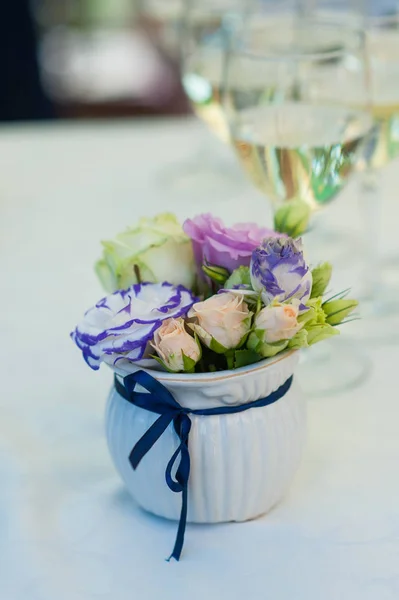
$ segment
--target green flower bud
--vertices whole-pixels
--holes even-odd
[[[272,343],[267,343],[260,339],[260,334],[263,339],[264,333],[263,331],[261,332],[252,332],[249,337],[247,343],[247,348],[254,351],[258,354],[263,358],[269,358],[273,357],[287,348],[290,340],[282,340],[278,342]]]
[[[282,340],[282,341],[270,344],[265,343],[259,348],[257,352],[264,358],[269,358],[273,357],[284,350],[288,347],[289,341],[287,340]]]
[[[308,333],[306,329],[302,329],[289,341],[288,348],[295,350],[309,346],[308,345]]]
[[[309,346],[314,345],[314,344],[329,338],[335,335],[339,335],[339,330],[326,323],[321,325],[316,325],[308,329],[307,341]]]
[[[319,297],[323,295],[330,281],[332,273],[332,265],[328,262],[326,262],[321,264],[317,267],[312,270],[312,277],[313,281],[311,293],[311,298],[315,298]]]
[[[291,237],[295,238],[301,236],[307,229],[311,214],[311,207],[304,201],[299,199],[295,199],[281,206],[276,212],[274,218],[274,226],[275,230],[281,233],[285,233]]]
[[[347,299],[337,299],[326,302],[323,305],[323,309],[326,316],[326,321],[329,325],[336,326],[343,322],[358,306],[358,301],[351,299]]]
[[[306,305],[309,310],[302,314],[298,319],[299,322],[303,323],[305,328],[308,329],[316,325],[320,324],[324,324],[326,320],[326,316],[323,309],[322,302],[322,298],[318,298],[309,300]]]
[[[225,287],[225,281],[229,278],[230,274],[228,270],[222,267],[216,265],[206,264],[202,266],[202,270],[207,277],[219,284]]]

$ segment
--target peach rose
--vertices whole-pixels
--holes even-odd
[[[232,349],[237,347],[244,336],[250,330],[252,313],[249,311],[248,306],[243,300],[243,296],[237,295],[231,292],[224,292],[213,296],[204,301],[194,304],[188,313],[188,317],[196,320],[192,327],[202,341],[207,346],[211,348],[212,338],[223,347],[220,352],[224,349]],[[214,346],[214,351],[219,351]]]
[[[299,304],[301,303],[297,300],[292,300],[291,304],[281,304],[276,302],[262,309],[257,316],[255,320],[255,330],[265,330],[264,342],[269,343],[292,339],[302,327],[302,323],[298,323]]]
[[[197,363],[201,356],[201,350],[197,342],[185,329],[184,319],[180,318],[177,319],[171,318],[164,321],[159,329],[155,330],[154,339],[151,345],[156,351],[158,355],[169,370],[177,372],[185,370],[183,354]]]

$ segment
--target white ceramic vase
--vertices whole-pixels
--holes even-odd
[[[306,433],[306,405],[294,378],[293,384],[285,396],[273,404],[233,414],[205,416],[190,415],[192,426],[189,439],[191,470],[188,491],[188,522],[211,523],[248,520],[267,512],[283,497],[293,478],[300,461]],[[133,498],[145,509],[159,516],[179,520],[181,506],[181,495],[170,491],[165,481],[165,468],[179,442],[172,423],[144,457],[135,472],[129,462],[129,455],[134,445],[157,418],[155,414],[132,405],[111,389],[106,412],[106,432],[110,452],[115,465]],[[300,353],[291,351],[253,365],[232,371],[201,374],[172,374],[146,369],[149,373],[169,389],[179,404],[194,409],[238,405],[266,397],[281,386],[293,374]],[[117,376],[123,376],[129,373],[116,370]]]

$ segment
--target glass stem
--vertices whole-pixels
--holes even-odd
[[[367,168],[361,175],[360,211],[363,217],[363,266],[362,270],[363,294],[365,300],[372,302],[374,310],[376,309],[376,304],[379,297],[382,281],[380,247],[380,221],[381,213],[380,198],[381,192],[379,172],[371,168]]]

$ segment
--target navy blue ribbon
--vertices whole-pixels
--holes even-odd
[[[289,390],[293,380],[292,376],[281,386],[267,397],[237,406],[226,406],[194,410],[183,407],[177,402],[167,388],[145,371],[140,370],[125,377],[122,384],[115,375],[115,387],[117,392],[130,403],[138,407],[160,415],[157,419],[137,442],[131,452],[128,459],[135,470],[143,458],[172,422],[180,442],[179,446],[173,454],[168,463],[165,474],[167,486],[174,492],[182,494],[182,506],[176,539],[173,551],[168,560],[175,558],[178,562],[182,551],[187,518],[188,494],[188,486],[190,471],[190,457],[188,445],[191,422],[189,414],[200,415],[217,415],[238,413],[254,408],[270,405],[282,398]],[[172,469],[180,455],[180,461],[173,479]],[[137,384],[146,389],[147,393],[139,392],[135,390]]]

